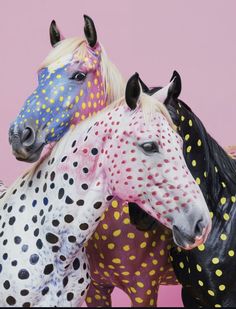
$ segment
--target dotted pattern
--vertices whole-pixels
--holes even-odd
[[[61,58],[47,67],[40,70],[38,74],[38,87],[26,101],[23,106],[18,116],[13,124],[12,129],[17,127],[30,126],[37,132],[37,142],[52,142],[60,139],[70,127],[91,116],[106,106],[105,90],[101,70],[101,48],[97,42],[96,49],[91,49],[85,41],[71,54]],[[78,81],[75,76],[78,72],[86,75],[84,80]],[[86,55],[81,58],[80,48],[84,48],[85,43],[87,47]]]
[[[196,308],[204,306],[211,307],[221,307],[236,306],[236,286],[233,271],[236,267],[235,242],[233,228],[233,223],[236,219],[235,209],[236,199],[236,189],[232,188],[232,184],[225,178],[225,171],[216,164],[215,153],[211,153],[209,158],[210,162],[206,161],[208,146],[204,141],[204,136],[200,134],[199,125],[199,121],[194,114],[190,112],[182,102],[177,103],[172,101],[168,107],[172,110],[173,116],[178,127],[180,135],[184,137],[184,151],[187,164],[204,194],[209,207],[212,220],[212,230],[208,237],[206,243],[201,245],[197,248],[190,251],[185,251],[178,248],[171,249],[171,258],[178,279],[183,286],[183,299],[184,303],[187,307]],[[227,149],[232,157],[232,146],[225,149]],[[216,189],[216,195],[211,192]]]

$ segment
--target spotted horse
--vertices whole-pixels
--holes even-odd
[[[204,242],[209,232],[211,223],[205,200],[188,170],[182,155],[182,140],[173,129],[173,124],[167,111],[159,101],[141,92],[138,75],[134,74],[127,83],[125,98],[116,101],[95,116],[87,119],[67,132],[61,140],[28,172],[7,189],[0,201],[1,217],[2,224],[0,234],[3,241],[0,245],[2,255],[0,259],[1,270],[0,283],[4,288],[0,292],[0,305],[33,306],[80,306],[84,300],[90,281],[90,274],[84,244],[95,230],[105,209],[109,206],[113,196],[117,196],[123,200],[137,203],[147,212],[173,231],[174,237],[183,242],[185,247],[190,249]],[[191,243],[182,228],[189,230],[189,226],[198,226],[201,221],[201,234],[198,227],[192,233]],[[171,194],[173,203],[166,203],[165,193]],[[167,147],[170,151],[166,153],[163,143],[167,139],[171,140]],[[179,187],[183,188],[178,200],[174,199],[179,191]],[[173,182],[177,185],[173,189]],[[138,178],[142,178],[141,184]]]
[[[54,49],[43,63],[39,71],[39,86],[26,102],[19,116],[10,128],[9,137],[15,156],[20,160],[31,162],[38,159],[45,144],[58,141],[69,128],[107,105],[110,101],[119,96],[123,87],[123,81],[117,69],[109,62],[102,47],[97,41],[96,30],[93,21],[85,15],[85,32],[86,40],[70,39],[64,39],[54,21],[50,25],[50,38]],[[160,235],[155,231],[150,234],[150,242],[152,238],[152,247],[159,248],[156,255],[150,250],[150,257],[141,265],[146,265],[147,262],[155,265],[157,258],[160,271],[160,276],[156,273],[157,279],[150,281],[153,285],[176,283],[168,258],[168,250],[163,249],[168,243],[169,232],[160,227]],[[127,212],[127,207],[120,199],[113,200],[113,206],[118,204],[122,220],[114,222],[118,224],[123,223],[122,231],[125,227],[131,240],[134,234],[139,246],[143,247],[149,233],[139,232],[133,226],[129,224],[128,213],[124,219],[123,209]],[[140,300],[143,293],[142,283],[138,283],[137,289],[139,296],[134,296],[135,287],[127,290],[134,304],[140,304]],[[147,288],[145,303],[152,303],[154,298]],[[123,270],[124,265],[117,265],[121,276],[128,275]],[[130,263],[134,264],[133,256],[127,251],[127,258]],[[126,279],[121,278],[121,287],[123,287]],[[92,245],[90,256],[94,256],[94,249]],[[103,227],[107,226],[104,220]],[[100,296],[95,293],[96,299]]]
[[[171,257],[174,269],[177,277],[182,286],[182,297],[184,305],[188,308],[213,307],[236,307],[236,288],[234,271],[236,268],[236,244],[234,240],[234,231],[236,216],[235,205],[236,207],[236,162],[234,158],[235,147],[227,147],[229,154],[211,137],[200,120],[193,112],[188,105],[178,98],[181,90],[181,82],[179,74],[175,72],[175,76],[179,81],[173,95],[169,94],[165,102],[165,104],[184,141],[184,156],[189,169],[200,187],[208,206],[212,220],[212,229],[206,242],[191,251],[187,251],[177,247],[171,248]],[[145,219],[146,225],[154,224],[153,220],[145,214],[141,215],[142,211],[136,208],[134,221],[138,227],[139,224],[144,228],[142,219]]]

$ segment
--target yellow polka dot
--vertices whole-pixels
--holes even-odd
[[[113,208],[117,208],[118,206],[118,201],[117,200],[113,200],[112,202],[112,206]]]
[[[160,237],[161,240],[164,241],[166,240],[166,237],[163,233]]]
[[[130,219],[129,218],[125,218],[123,221],[124,224],[130,224]]]
[[[232,195],[231,200],[234,204],[236,201],[236,197],[234,196],[233,197]]]
[[[99,267],[104,269],[104,264],[100,262],[99,265]]]
[[[117,211],[115,211],[114,213],[114,217],[117,221],[120,217],[120,213]]]
[[[218,264],[219,262],[219,258],[216,257],[212,259],[212,263],[214,264]]]
[[[198,284],[201,286],[205,285],[204,284],[201,280],[198,280]]]
[[[84,101],[82,104],[82,109],[86,109],[86,103]]]
[[[199,247],[198,245],[198,250],[200,251],[204,251],[205,247],[204,243],[203,245],[202,243]]]
[[[121,262],[122,261],[118,258],[114,258],[113,260],[112,258],[112,262],[115,264],[120,264]]]
[[[80,92],[80,97],[82,97],[84,92],[83,93],[83,89],[81,89]]]
[[[60,96],[59,101],[62,102],[63,102],[64,98],[63,96]]]
[[[216,295],[215,294],[212,290],[208,290],[208,294],[212,296]]]
[[[104,275],[107,277],[109,277],[110,276],[108,272],[106,271],[104,271]]]
[[[100,238],[98,233],[96,231],[94,234],[95,239],[98,240],[100,239],[98,238]]]
[[[230,218],[230,217],[226,212],[223,216],[224,220],[228,221]]]
[[[226,198],[224,197],[223,196],[220,200],[221,205],[224,205],[226,202]]]
[[[225,288],[225,284],[224,286],[223,284],[219,286],[219,290],[222,291],[224,291],[226,287]]]
[[[198,264],[197,263],[196,267],[199,272],[203,271],[202,270],[202,267]]]
[[[60,79],[62,77],[61,74],[57,74],[56,77],[56,78]]]
[[[136,276],[140,276],[141,274],[141,272],[140,271],[136,271],[135,274]]]
[[[219,277],[222,275],[222,271],[219,269],[218,268],[215,272],[215,274]]]
[[[229,250],[228,253],[229,256],[232,257],[234,256],[234,250]]]
[[[137,258],[133,255],[128,258],[131,260],[135,260]]]
[[[141,282],[137,282],[137,286],[141,287],[142,289],[144,286],[145,285]]]
[[[184,268],[184,264],[185,263],[181,262],[180,261],[179,266],[182,270]]]
[[[88,88],[91,88],[91,82],[89,80],[87,84]]]
[[[223,307],[219,304],[215,304],[214,308],[215,307],[218,308]]]
[[[199,186],[201,182],[200,178],[197,177],[196,180],[196,182]]]
[[[215,168],[215,172],[218,173],[218,169],[216,165]]]
[[[112,265],[108,265],[108,268],[114,270],[116,268]]]
[[[204,175],[204,177],[207,178],[207,172],[205,170]]]
[[[227,240],[227,235],[223,233],[220,235],[220,239],[223,240]]]
[[[132,293],[136,293],[137,291],[134,287],[130,287],[130,289]]]
[[[143,242],[140,244],[140,248],[144,248],[148,245],[147,244],[146,242]]]
[[[151,245],[153,246],[151,247],[156,247],[156,241],[153,241]]]
[[[189,146],[188,146],[186,150],[188,154],[189,153],[191,152],[191,148],[193,147]]]
[[[127,271],[123,272],[122,271],[122,275],[127,276],[131,274]]]
[[[143,263],[145,262],[141,263],[141,265],[144,269],[145,268],[147,267],[147,263]]]
[[[115,244],[114,243],[110,243],[106,246],[108,246],[108,249],[113,250],[115,248]]]
[[[116,229],[113,233],[113,236],[117,237],[121,234],[121,230],[119,228],[117,231]]]
[[[214,212],[209,212],[210,216],[211,220],[212,219],[214,214],[212,213]]]
[[[190,127],[192,127],[192,120],[190,118],[189,122],[188,122]]]
[[[200,147],[202,145],[202,141],[200,139],[197,141],[197,145]]]
[[[190,137],[190,135],[188,134],[185,135],[185,140],[188,141]]]
[[[44,104],[42,104],[42,109],[45,109],[46,107],[46,105]]]
[[[151,299],[149,303],[151,307],[152,306],[154,305],[154,299]]]
[[[182,114],[181,119],[182,122],[183,120],[184,122],[185,118]]]
[[[97,300],[101,300],[101,296],[97,294],[95,294],[95,299]]]
[[[91,297],[87,297],[86,300],[87,303],[92,303],[92,298]]]
[[[108,229],[108,225],[107,224],[103,224],[102,226],[104,230],[107,230]]]
[[[125,251],[129,251],[130,250],[130,246],[129,245],[125,245],[124,247],[123,245],[123,250]]]
[[[139,297],[136,297],[135,300],[137,303],[143,303],[143,299]]]
[[[223,182],[221,182],[222,187],[225,188],[226,188],[226,184]]]
[[[164,249],[161,249],[160,251],[160,255],[163,256],[165,253]]]
[[[156,271],[155,270],[151,270],[150,272],[149,270],[149,275],[151,276],[155,275]]]
[[[195,166],[197,165],[196,160],[192,160],[192,166],[196,167]]]
[[[128,233],[127,236],[129,239],[134,239],[135,238],[135,234],[133,233]]]
[[[151,295],[151,293],[152,293],[150,289],[149,288],[146,292],[147,295]]]
[[[78,103],[79,101],[79,96],[76,96],[75,98],[75,102]]]

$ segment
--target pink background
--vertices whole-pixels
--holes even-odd
[[[50,21],[55,18],[65,36],[81,36],[83,27],[83,14],[89,14],[94,20],[97,28],[98,36],[111,58],[127,79],[136,70],[148,85],[166,85],[174,69],[178,70],[182,77],[183,88],[181,98],[192,107],[205,124],[209,131],[222,146],[236,143],[235,130],[233,130],[236,110],[235,105],[236,88],[235,84],[236,64],[236,1],[232,0],[224,1],[217,0],[191,1],[187,0],[171,1],[148,0],[144,1],[130,0],[111,1],[107,0],[62,0],[40,0],[36,1],[28,0],[15,1],[11,0],[0,0],[0,32],[1,36],[0,61],[1,74],[0,95],[0,176],[8,185],[24,170],[31,166],[16,161],[11,154],[11,150],[8,144],[8,129],[10,122],[14,119],[26,98],[37,85],[36,72],[38,66],[50,50],[48,31]],[[161,287],[159,306],[181,306],[180,293],[180,287]],[[123,293],[116,291],[114,297],[114,305],[129,305],[129,300]]]

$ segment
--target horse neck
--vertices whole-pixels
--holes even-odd
[[[176,123],[178,127],[178,131],[182,137],[184,142],[183,148],[185,160],[190,171],[199,185],[210,208],[214,209],[217,205],[222,197],[230,197],[236,193],[236,164],[234,160],[229,157],[223,149],[208,133],[199,118],[183,106],[181,100],[178,111],[174,118],[179,120]]]

